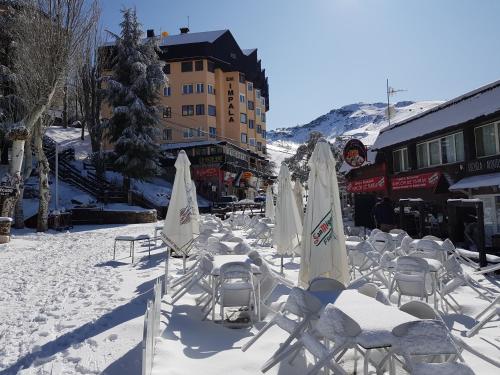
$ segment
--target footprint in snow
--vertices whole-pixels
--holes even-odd
[[[110,334],[107,338],[107,340],[112,341],[112,342],[117,340],[118,339],[118,335],[116,334]]]

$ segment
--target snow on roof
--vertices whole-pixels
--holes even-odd
[[[500,173],[493,173],[489,174],[485,174],[476,176],[465,177],[449,187],[449,190],[459,190],[472,188],[476,188],[488,186],[500,186]]]
[[[252,53],[258,49],[255,48],[251,48],[253,49],[244,49],[242,50],[243,54],[245,54],[247,56],[251,54]]]
[[[170,35],[166,37],[161,38],[160,46],[169,46],[187,44],[201,43],[205,42],[212,43],[229,30],[225,29],[224,30],[208,31],[204,32],[186,33],[182,34]]]
[[[500,80],[498,80],[446,102],[422,113],[395,124],[382,130],[374,144],[374,149],[379,149],[420,137],[424,135],[448,128],[485,115],[500,111]]]

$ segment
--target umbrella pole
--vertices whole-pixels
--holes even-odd
[[[281,274],[284,274],[284,266],[283,253],[281,256]]]
[[[165,270],[164,286],[164,290],[163,295],[167,293],[168,277],[170,252],[170,248],[168,246],[166,250]]]
[[[186,274],[186,255],[187,254],[183,253],[183,274]]]

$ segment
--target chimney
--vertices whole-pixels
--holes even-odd
[[[190,32],[188,31],[190,31],[188,27],[181,27],[180,29],[180,33],[182,34],[186,34]]]
[[[148,29],[147,32],[147,38],[153,38],[155,36],[154,29]]]

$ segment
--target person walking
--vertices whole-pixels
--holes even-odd
[[[373,214],[376,226],[376,227],[385,232],[389,232],[390,230],[395,228],[395,220],[394,209],[389,197],[385,197],[374,206],[374,210]]]

